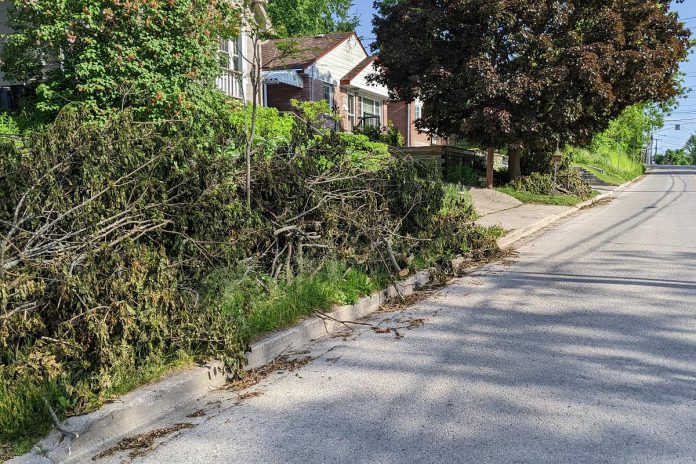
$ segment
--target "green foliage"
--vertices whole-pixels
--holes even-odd
[[[650,127],[660,127],[663,116],[652,111],[648,105],[642,104],[630,106],[616,118],[610,122],[608,128],[594,137],[589,148],[592,152],[604,154],[614,153],[620,153],[625,157],[637,161],[641,160],[641,151],[646,141],[646,135]]]
[[[305,272],[295,277],[290,283],[275,280],[268,276],[248,272],[244,269],[230,270],[221,270],[210,277],[208,283],[210,304],[216,305],[223,314],[236,321],[244,339],[253,340],[268,332],[290,325],[302,317],[310,315],[317,310],[326,311],[336,304],[354,304],[360,296],[369,294],[378,289],[378,284],[368,274],[358,269],[349,268],[345,263],[329,261],[316,274]]]
[[[20,146],[8,141],[0,146],[0,245],[5,251],[0,258],[0,383],[5,400],[0,403],[0,422],[11,416],[13,421],[31,420],[32,414],[20,415],[11,412],[23,404],[43,412],[34,419],[50,425],[45,407],[36,404],[37,395],[22,392],[57,390],[67,399],[63,407],[76,414],[96,407],[113,391],[120,390],[119,382],[143,372],[182,351],[195,355],[221,355],[232,369],[238,369],[244,348],[232,321],[201,305],[196,297],[196,283],[218,265],[235,262],[247,252],[235,239],[256,217],[239,202],[238,188],[232,181],[238,168],[219,152],[212,139],[193,136],[182,123],[176,135],[165,135],[153,125],[134,124],[131,113],[118,114],[104,125],[83,122],[83,113],[67,109],[54,124],[29,135]],[[34,431],[33,423],[26,423],[19,430]],[[23,433],[14,428],[5,433]]]
[[[324,100],[312,101],[292,99],[290,102],[292,107],[298,110],[303,119],[310,125],[316,128],[320,127],[325,128],[327,121],[336,121],[337,117],[330,108],[328,101]]]
[[[84,102],[95,110],[110,111],[119,108],[135,108],[136,119],[178,118],[196,111],[199,116],[210,116],[218,113],[225,99],[215,88],[215,81],[219,74],[221,62],[217,52],[220,37],[234,37],[239,31],[239,10],[230,2],[210,2],[206,0],[174,0],[166,2],[139,0],[116,2],[109,0],[14,0],[9,22],[16,32],[8,36],[2,52],[2,70],[11,79],[26,81],[34,79],[38,81],[36,109],[52,115],[66,104],[77,101]]]
[[[354,31],[359,24],[359,17],[351,11],[353,4],[353,0],[270,0],[268,4],[268,11],[275,30],[281,37],[294,37],[311,36],[335,32],[347,32]]]
[[[408,101],[418,98],[424,102],[423,116],[416,124],[444,136],[456,134],[481,147],[530,148],[545,141],[555,145],[556,141],[584,145],[630,105],[642,102],[669,102],[682,91],[679,82],[679,66],[691,49],[690,32],[670,8],[670,2],[589,2],[585,0],[554,2],[531,0],[510,1],[504,0],[441,2],[411,0],[375,2],[377,12],[373,21],[376,38],[372,49],[379,50],[381,71],[375,80],[387,86],[398,99]]]
[[[381,135],[381,141],[391,146],[398,147],[403,147],[405,144],[405,139],[403,135],[395,126],[392,121],[388,121],[387,126],[387,131]]]
[[[478,180],[480,173],[472,167],[458,163],[454,168],[446,170],[446,181],[471,186],[476,186],[479,184]]]
[[[513,197],[524,203],[543,204],[565,206],[573,206],[587,199],[583,197],[573,195],[559,194],[550,195],[536,194],[525,192],[521,192],[511,187],[500,187],[497,190]]]
[[[295,120],[291,114],[281,114],[276,108],[258,107],[255,134],[253,143],[255,148],[267,156],[271,156],[279,147],[286,146],[291,143]],[[235,135],[234,143],[230,151],[238,155],[242,153],[246,145],[252,118],[252,109],[249,105],[241,109],[230,113],[229,118],[232,128],[231,133]]]
[[[553,174],[532,173],[531,175],[521,177],[510,182],[509,187],[515,191],[520,192],[537,195],[557,195],[562,193],[568,195],[575,196],[584,199],[588,198],[593,194],[590,186],[581,179],[578,173],[575,169],[563,169],[558,172],[555,184]]]
[[[611,151],[594,152],[588,149],[573,147],[566,147],[565,153],[570,162],[574,165],[590,171],[598,177],[608,183],[617,185],[632,180],[641,175],[645,172],[645,167],[642,162],[626,155],[620,156],[616,150]]]
[[[13,135],[18,135],[21,131],[21,130],[15,116],[8,112],[2,112],[0,115],[0,134]]]
[[[383,143],[370,141],[366,136],[357,134],[343,133],[338,133],[339,138],[344,145],[346,152],[354,165],[362,167],[369,170],[373,170],[382,166],[390,158],[389,147]]]
[[[661,165],[691,165],[695,164],[693,158],[688,155],[685,149],[669,149],[662,155],[657,155],[654,160],[656,164]]]
[[[361,128],[355,128],[354,133],[366,136],[372,141],[377,142],[381,142],[394,147],[402,147],[405,143],[405,138],[394,125],[392,121],[388,121],[387,129],[384,133],[379,127],[372,126],[368,126]]]
[[[75,414],[91,410],[109,398],[192,358],[221,357],[233,372],[239,372],[248,342],[264,331],[290,324],[298,317],[369,293],[399,268],[409,267],[413,255],[431,264],[443,264],[458,253],[476,259],[497,253],[495,240],[486,229],[473,225],[475,213],[469,199],[446,188],[435,165],[388,156],[386,146],[361,137],[316,130],[300,122],[293,124],[290,140],[269,148],[266,137],[287,137],[287,119],[269,110],[267,127],[253,146],[251,208],[247,208],[243,184],[245,160],[233,154],[249,115],[242,113],[210,125],[204,132],[194,119],[163,123],[135,123],[132,110],[114,113],[100,123],[77,106],[64,109],[55,122],[30,134],[20,143],[5,141],[0,146],[0,273],[0,440],[14,440],[44,431],[52,423],[38,399],[43,396],[62,413]]]
[[[696,165],[696,134],[692,134],[685,144],[683,148],[687,157],[691,158],[691,164]]]

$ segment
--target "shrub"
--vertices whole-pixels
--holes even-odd
[[[475,169],[467,165],[459,164],[452,169],[448,169],[446,173],[446,178],[447,182],[458,183],[470,186],[475,186],[479,184],[478,179],[480,174]]]
[[[386,131],[382,131],[382,128],[374,126],[368,126],[354,129],[354,133],[366,136],[371,141],[384,143],[390,146],[397,147],[402,147],[405,143],[405,138],[394,125],[392,121],[388,121]]]
[[[555,195],[561,193],[577,196],[583,198],[588,198],[592,193],[591,187],[585,182],[581,178],[578,172],[573,169],[563,169],[558,172],[555,185],[554,183],[553,174],[547,174],[535,173],[513,180],[509,185],[516,190],[522,192],[539,195]]]
[[[287,113],[281,114],[276,108],[258,107],[257,112],[257,123],[254,144],[257,151],[261,152],[266,156],[271,156],[281,146],[289,145],[293,136],[294,122],[293,116]],[[230,133],[234,135],[231,151],[237,154],[241,154],[246,146],[248,130],[252,119],[250,106],[246,106],[236,111],[232,111],[229,117],[231,125]]]

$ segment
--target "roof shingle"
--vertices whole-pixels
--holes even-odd
[[[313,63],[347,39],[355,34],[354,32],[341,32],[308,37],[269,40],[261,45],[263,64],[263,68],[268,70],[281,69],[304,69]],[[281,43],[287,43],[295,51],[283,57],[284,53],[277,45]]]

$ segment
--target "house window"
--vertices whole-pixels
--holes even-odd
[[[415,119],[421,119],[422,117],[422,110],[423,104],[421,103],[416,102],[415,105]]]
[[[220,41],[218,52],[221,58],[222,66],[222,72],[216,83],[218,88],[227,95],[238,98],[243,98],[243,88],[242,84],[243,78],[243,56],[242,37],[234,39],[224,39]]]
[[[332,110],[334,106],[333,103],[333,86],[325,83],[323,86],[323,97],[329,104],[329,106]]]
[[[347,102],[347,108],[348,118],[351,129],[355,124],[355,95],[348,93],[347,96],[348,101]]]
[[[382,102],[378,100],[374,100],[364,97],[359,97],[359,112],[361,119],[361,123],[363,127],[381,127],[381,118]]]

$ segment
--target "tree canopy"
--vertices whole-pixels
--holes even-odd
[[[425,102],[421,126],[443,135],[456,133],[483,146],[510,147],[514,150],[533,144],[587,144],[626,108],[636,103],[669,101],[678,93],[678,69],[690,49],[689,32],[670,8],[671,1],[615,0],[465,0],[444,3],[432,0],[378,1],[374,25],[376,40],[373,47],[379,51],[382,71],[376,80],[388,86],[394,97],[408,101],[419,98]]]
[[[346,32],[353,31],[359,24],[359,17],[351,11],[353,4],[353,0],[271,0],[268,5],[268,11],[276,32],[280,35],[291,37],[310,36],[334,32]]]
[[[683,148],[678,149],[669,149],[662,155],[657,155],[655,158],[655,163],[659,165],[680,165],[685,166],[694,164],[694,160],[689,156]]]
[[[10,12],[10,24],[16,32],[8,36],[2,53],[2,69],[9,78],[24,81],[34,79],[42,83],[37,87],[37,109],[54,112],[69,102],[79,101],[102,111],[114,108],[131,107],[139,114],[154,118],[182,114],[194,106],[204,109],[221,101],[221,95],[215,91],[215,80],[219,76],[221,60],[217,52],[220,37],[235,37],[239,33],[240,12],[231,2],[200,0],[172,0],[168,1],[146,0],[14,0],[14,7]]]

